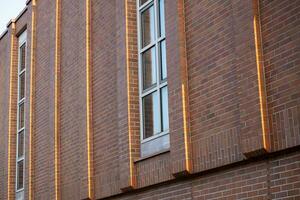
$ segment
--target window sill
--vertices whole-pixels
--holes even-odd
[[[164,154],[171,152],[170,151],[170,149],[166,149],[161,151],[160,151],[147,156],[142,157],[135,160],[134,163],[137,163],[151,158],[154,157]]]
[[[148,142],[141,143],[140,149],[141,155],[140,153],[140,157],[144,158],[145,157],[150,157],[154,154],[158,154],[157,153],[165,150],[170,149],[170,138],[169,134],[162,134],[164,135],[159,135],[159,137],[153,138],[155,139],[149,138],[153,140],[146,141]]]

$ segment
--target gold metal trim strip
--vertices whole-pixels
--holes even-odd
[[[7,199],[9,200],[13,199],[14,188],[15,188],[13,184],[12,177],[11,177],[13,173],[11,168],[12,164],[12,157],[15,157],[15,155],[11,155],[12,147],[12,135],[16,132],[12,132],[13,124],[12,126],[13,121],[12,117],[12,113],[13,107],[12,109],[13,102],[12,104],[13,98],[13,77],[14,69],[13,71],[14,65],[14,52],[15,44],[14,46],[15,40],[15,28],[16,30],[15,22],[16,21],[12,20],[11,27],[11,36],[10,55],[10,71],[9,90],[9,119],[8,126],[9,124],[8,137],[8,174],[7,179],[8,177],[7,184]],[[12,189],[13,187],[13,191],[11,191]]]
[[[184,7],[185,1],[183,0],[179,1],[178,12],[179,13],[183,14],[180,18],[178,26],[181,27],[180,34],[181,39],[184,41],[184,45],[183,43],[184,48],[180,48],[181,54],[185,56],[181,58],[181,75],[182,87],[181,85],[182,91],[182,99],[183,117],[184,135],[185,153],[186,165],[186,169],[188,173],[191,173],[192,169],[192,161],[191,156],[190,139],[189,114],[189,108],[188,77],[187,61],[186,56],[186,46],[185,17]]]
[[[125,38],[126,46],[126,68],[127,88],[127,97],[128,103],[127,107],[128,117],[128,129],[129,155],[129,165],[130,175],[129,179],[130,183],[130,187],[134,188],[135,184],[134,173],[134,163],[132,153],[132,138],[131,119],[131,111],[130,90],[130,72],[129,65],[130,67],[129,58],[129,43],[128,34],[129,36],[128,28],[129,24],[128,23],[128,14],[129,16],[128,9],[128,4],[127,0],[125,0],[125,18],[126,34]]]
[[[29,135],[29,200],[31,200],[34,198],[33,195],[33,178],[34,174],[33,157],[33,150],[34,146],[33,142],[34,136],[34,108],[35,82],[35,63],[36,33],[36,0],[32,0],[32,6],[31,37],[31,52],[30,61],[31,65],[30,70],[30,117],[29,122],[30,126]]]
[[[60,101],[60,52],[60,45],[61,41],[60,34],[60,29],[61,7],[61,0],[56,0],[56,8],[55,35],[55,84],[55,92],[54,97],[55,95],[54,104],[54,126],[55,148],[55,172],[54,170],[55,176],[55,199],[58,200],[60,199],[60,155],[59,157],[60,151]]]
[[[92,113],[92,73],[91,52],[91,0],[86,0],[86,111],[87,135],[87,143],[88,171],[88,195],[89,199],[94,199],[94,195],[93,172],[93,145]]]
[[[254,14],[253,18],[254,34],[255,43],[256,61],[257,66],[258,82],[259,96],[260,106],[261,120],[262,128],[263,140],[264,150],[269,151],[268,131],[267,116],[266,92],[265,83],[265,77],[263,60],[263,56],[262,37],[261,32],[260,13],[259,0],[253,0]]]

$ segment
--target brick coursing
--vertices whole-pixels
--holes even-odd
[[[54,42],[55,34],[55,1],[44,1],[38,3],[36,8],[37,10],[36,33],[36,63],[35,76],[36,80],[35,97],[35,132],[33,144],[34,144],[34,152],[33,167],[34,171],[33,188],[33,197],[36,199],[43,199],[47,200],[54,199],[55,195],[54,190],[54,169],[54,157],[54,134],[53,136],[54,128],[54,50],[55,40]]]
[[[262,160],[258,160],[237,165],[227,169],[213,170],[209,172],[187,180],[175,181],[165,184],[149,187],[145,190],[138,191],[135,193],[114,197],[109,199],[119,199],[126,200],[133,199],[146,200],[150,199],[179,200],[186,200],[197,199],[201,200],[208,199],[289,199],[298,199],[300,194],[299,180],[300,180],[299,170],[300,156],[299,151],[291,153],[285,153]]]
[[[7,189],[5,198],[15,198],[14,187],[15,189],[15,182],[16,160],[16,140],[17,118],[17,100],[16,102],[17,97],[18,77],[17,73],[18,73],[17,61],[18,55],[18,42],[16,36],[15,37],[16,31],[15,22],[13,22],[8,26],[9,44],[10,44],[9,49],[9,73],[8,104],[7,102],[8,112],[7,118],[8,120],[7,127],[8,125],[7,138],[7,145],[8,151],[7,160],[4,164],[7,168],[7,178],[4,183],[7,184]]]
[[[60,34],[61,38],[60,69],[60,94],[59,101],[60,105],[59,109],[60,115],[60,128],[59,132],[60,138],[60,169],[61,199],[87,198],[87,158],[86,125],[86,83],[85,79],[86,75],[86,68],[85,61],[86,57],[85,52],[85,19],[85,1],[78,1],[61,1],[61,25]]]
[[[7,143],[8,139],[8,117],[9,107],[8,109],[9,95],[9,76],[10,72],[9,70],[10,60],[8,55],[10,55],[10,41],[8,36],[5,36],[5,37],[1,39],[0,52],[0,87],[1,85],[0,94],[0,110],[2,114],[1,116],[0,114],[0,126],[1,130],[0,139],[0,173],[1,177],[0,182],[0,199],[5,199],[7,195],[7,171],[8,149]]]
[[[300,25],[299,14],[300,6],[297,2],[291,1],[262,1],[261,6],[262,34],[263,44],[264,60],[266,76],[267,102],[268,102],[269,125],[271,130],[271,147],[273,151],[287,148],[300,144],[300,92],[299,88],[300,78],[300,69],[299,65],[300,61],[299,43]]]
[[[140,118],[138,96],[138,76],[136,0],[123,0],[101,1],[91,0],[91,43],[92,95],[93,166],[95,199],[295,199],[300,198],[300,160],[298,146],[300,142],[300,116],[299,27],[299,2],[288,0],[218,1],[196,0],[166,0],[166,35],[170,121],[170,151],[144,159],[140,159]],[[61,0],[61,36],[60,107],[60,179],[59,186],[61,199],[88,199],[88,179],[86,105],[86,20],[85,1]],[[54,162],[54,92],[55,28],[55,1],[46,0],[37,2],[36,41],[36,64],[35,75],[36,81],[34,109],[35,115],[33,149],[34,158],[33,199],[55,199]],[[7,199],[7,180],[8,168],[7,157],[10,60],[10,42],[11,30],[0,39],[0,138],[0,199]],[[267,102],[267,121],[270,146],[269,152],[265,151],[263,143],[253,18],[255,12],[253,4],[259,2],[260,7],[262,58],[265,74],[265,82]],[[16,34],[27,28],[27,37],[26,96],[29,100],[30,72],[31,4],[29,0],[28,8],[16,22]],[[184,132],[182,84],[186,84],[186,101],[189,153],[192,175],[187,175]],[[30,102],[26,100],[26,132],[29,133],[29,112]],[[28,161],[25,172],[25,199],[28,199]],[[15,158],[15,138],[12,142],[12,163]],[[26,134],[26,149],[30,145]],[[12,179],[14,183],[15,170],[12,170]],[[16,86],[12,92],[16,95]],[[16,118],[12,114],[14,124]],[[15,113],[16,106],[12,106]],[[26,155],[26,162],[30,158]]]

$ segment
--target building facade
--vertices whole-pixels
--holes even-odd
[[[16,18],[8,23],[7,28],[0,38],[0,199],[52,200],[87,199],[261,199],[300,199],[300,3],[296,0],[227,0],[219,1],[191,0],[28,0],[26,8]]]

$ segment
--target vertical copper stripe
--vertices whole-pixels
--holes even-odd
[[[55,172],[54,170],[55,176],[55,199],[58,200],[60,199],[60,52],[60,45],[61,41],[60,34],[60,26],[61,4],[61,0],[56,0],[56,11],[55,32],[55,76],[55,92],[54,97],[55,95],[54,106],[54,124],[55,146]]]
[[[92,115],[92,74],[91,53],[91,0],[86,0],[86,123],[87,129],[86,131],[87,143],[88,171],[88,196],[90,199],[94,199],[93,182],[93,148]]]
[[[35,65],[36,37],[36,0],[32,0],[32,9],[31,30],[31,47],[30,64],[31,62],[30,71],[30,117],[29,121],[30,125],[29,136],[29,196],[29,200],[33,200],[33,181],[34,171],[33,162],[34,158],[33,151],[34,145],[33,141],[34,137],[34,109],[35,101],[34,103],[35,89]]]
[[[129,35],[128,28],[129,28],[128,19],[129,15],[128,10],[128,4],[127,0],[125,0],[125,9],[126,33],[125,39],[126,41],[126,65],[127,91],[127,97],[128,103],[127,107],[128,111],[127,115],[128,119],[128,129],[129,155],[129,162],[130,178],[129,176],[130,182],[130,187],[134,187],[135,182],[133,172],[134,174],[134,166],[132,152],[132,139],[131,120],[131,104],[130,95],[131,97],[130,90],[130,71],[129,66],[130,68],[129,57],[129,44],[128,33]]]
[[[187,68],[186,47],[186,40],[185,23],[184,0],[180,0],[178,7],[179,19],[179,23],[178,25],[180,30],[179,33],[183,48],[180,48],[180,53],[181,57],[180,61],[181,69],[182,93],[182,100],[183,116],[184,136],[186,164],[186,171],[190,173],[192,169],[191,162],[192,162],[191,157],[190,140],[189,113],[189,107],[188,86],[188,72]]]
[[[9,93],[9,121],[8,140],[8,171],[7,190],[7,199],[9,200],[14,199],[14,181],[12,181],[12,174],[14,173],[12,167],[12,158],[16,156],[15,155],[11,155],[12,149],[12,134],[16,134],[14,133],[16,132],[12,131],[13,127],[12,120],[13,122],[12,116],[13,108],[13,77],[14,77],[13,73],[15,72],[14,68],[15,66],[14,62],[15,56],[14,58],[15,51],[14,53],[15,47],[15,21],[12,21],[11,26],[11,36],[10,55],[10,66]]]
[[[256,59],[257,69],[258,79],[259,99],[260,103],[261,123],[262,125],[263,143],[265,150],[268,151],[269,149],[268,133],[267,116],[266,94],[265,81],[265,77],[263,59],[263,54],[262,39],[261,32],[260,15],[259,0],[253,0],[254,15],[253,17],[254,35],[255,43]]]

